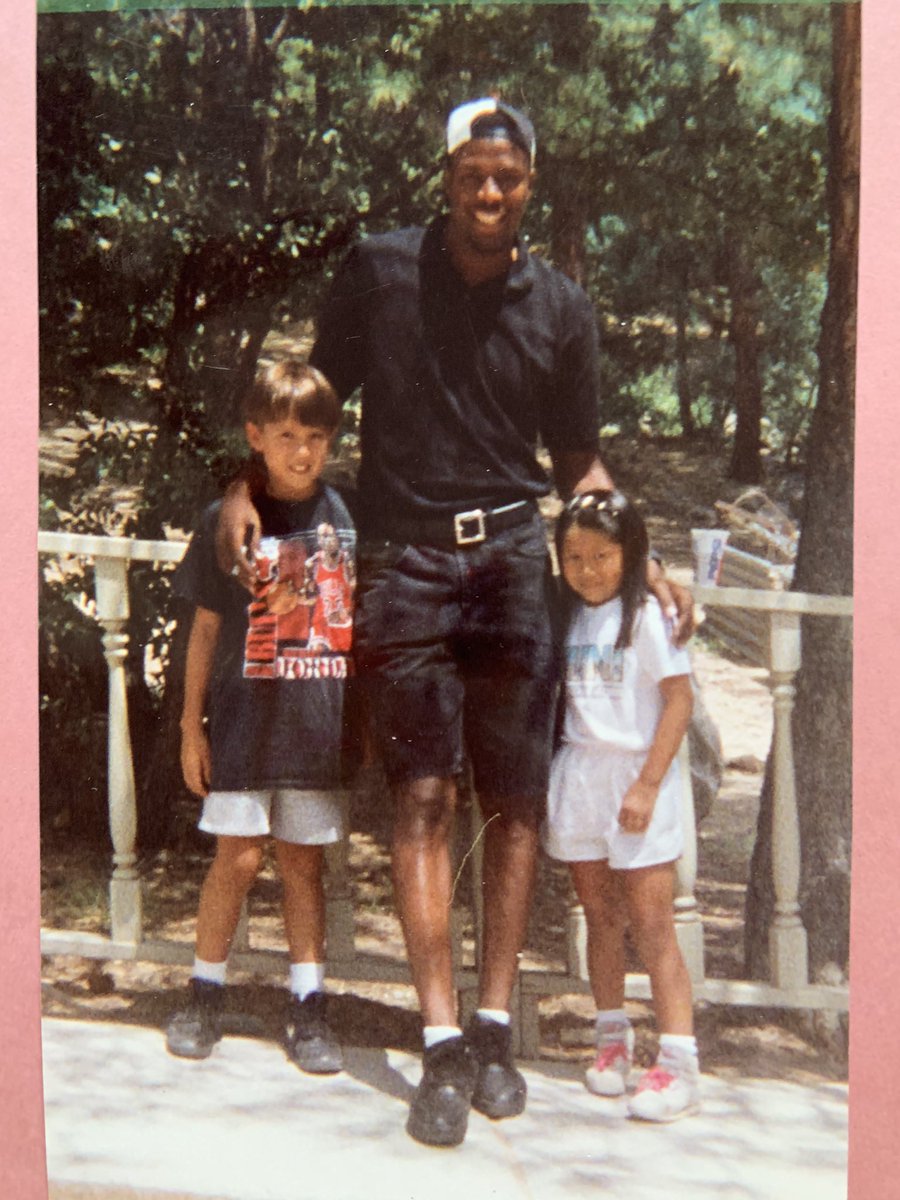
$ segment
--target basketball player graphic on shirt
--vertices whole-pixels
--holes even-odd
[[[345,655],[352,646],[352,600],[355,581],[352,559],[347,555],[332,524],[322,522],[316,529],[316,549],[310,553],[302,537],[263,539],[257,561],[258,581],[256,594],[248,609],[249,621],[243,676],[254,678],[301,678],[340,674],[346,667]]]
[[[326,522],[317,527],[317,549],[306,561],[305,574],[307,603],[311,604],[309,647],[311,651],[347,652],[351,647],[352,599],[355,582],[352,562],[342,548],[334,527]]]
[[[268,554],[260,557],[258,564],[260,571],[260,585],[256,594],[266,613],[277,618],[277,636],[280,643],[307,646],[310,627],[309,603],[306,597],[305,576],[308,551],[301,538],[280,540],[271,539],[271,547],[267,545]]]

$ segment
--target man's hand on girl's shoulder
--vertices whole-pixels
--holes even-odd
[[[688,588],[673,581],[667,581],[669,589],[672,595],[672,606],[675,610],[673,615],[674,625],[674,640],[679,647],[685,645],[693,635],[696,629],[696,618],[693,594]]]
[[[689,641],[696,629],[696,621],[693,595],[689,589],[666,577],[660,564],[654,559],[649,559],[647,567],[647,584],[650,591],[657,599],[665,617],[673,622],[673,639],[676,645],[683,646]]]

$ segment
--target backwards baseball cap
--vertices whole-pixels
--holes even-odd
[[[465,103],[452,110],[448,119],[446,131],[446,154],[451,155],[462,146],[478,137],[505,137],[527,154],[531,165],[535,163],[536,145],[535,133],[531,121],[520,111],[494,98],[487,97]]]

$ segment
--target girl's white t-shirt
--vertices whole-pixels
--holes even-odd
[[[675,646],[657,600],[650,596],[635,615],[631,645],[623,650],[614,649],[621,623],[622,605],[618,597],[600,606],[580,605],[572,621],[565,643],[566,669],[566,705],[563,741],[573,745],[607,747],[645,753],[652,744],[663,705],[658,682],[667,677],[691,674],[688,652]]]

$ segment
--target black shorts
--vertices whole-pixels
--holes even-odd
[[[459,774],[467,751],[478,795],[502,802],[516,800],[532,810],[546,798],[559,664],[557,601],[542,519],[536,512],[532,520],[476,545],[455,549],[381,542],[361,545],[354,640],[358,669],[371,690],[378,741],[389,782],[397,784],[428,776],[448,778]]]

